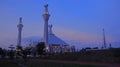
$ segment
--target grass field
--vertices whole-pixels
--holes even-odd
[[[39,61],[37,62],[35,61],[31,61],[33,62],[29,62],[28,66],[29,65],[28,67],[34,67],[32,66],[41,67],[105,67],[103,66],[88,65],[85,65],[83,64],[84,65],[80,64],[71,63],[73,64],[69,63],[65,63],[55,62],[45,62],[41,61],[43,62]]]
[[[28,62],[26,64],[27,67],[104,67],[106,66],[101,66],[89,65],[83,64],[79,64],[71,63],[73,64],[69,63],[65,63],[55,62],[49,62],[37,60],[28,60]],[[20,63],[24,64],[23,63],[23,62],[19,60],[7,61],[9,60],[0,60],[0,67],[21,67],[17,64]]]

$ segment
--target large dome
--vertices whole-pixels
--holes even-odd
[[[64,45],[68,45],[68,44],[53,34],[49,34],[48,37],[48,44],[51,45],[62,45],[60,46]]]

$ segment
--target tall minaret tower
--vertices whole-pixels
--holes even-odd
[[[106,49],[106,43],[105,32],[103,28],[103,30],[103,48]]]
[[[48,38],[48,22],[50,15],[48,11],[48,4],[46,4],[45,6],[44,4],[45,10],[43,14],[44,24],[44,42],[46,47],[46,51],[49,51]]]
[[[22,21],[22,17],[20,17],[19,20],[19,24],[17,25],[18,29],[18,37],[17,46],[21,46],[21,35],[23,26]]]

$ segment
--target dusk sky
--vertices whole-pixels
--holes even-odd
[[[37,36],[42,38],[43,36],[43,29],[44,23],[42,15],[44,11],[44,4],[48,3],[49,7],[48,6],[50,15],[49,24],[53,24],[53,33],[57,36],[65,41],[70,44],[75,44],[80,47],[80,45],[87,43],[88,44],[99,44],[103,42],[102,30],[104,27],[105,31],[107,44],[111,43],[114,45],[112,46],[120,47],[120,5],[120,0],[0,0],[0,47],[6,47],[12,44],[16,45],[15,43],[16,41],[18,32],[17,25],[19,21],[19,17],[22,17],[23,19],[23,25],[24,25],[22,33],[22,37],[25,38]],[[119,44],[119,45],[116,45],[115,43]]]

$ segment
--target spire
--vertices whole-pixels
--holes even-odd
[[[45,7],[44,15],[45,14],[49,14],[48,9],[48,4],[47,4],[43,6]]]
[[[22,21],[22,17],[19,18],[19,22],[21,25]]]
[[[103,41],[104,45],[103,43],[103,48],[106,48],[106,43],[105,32],[103,27]]]
[[[48,4],[47,4],[43,7],[45,7],[45,12],[48,12]]]
[[[47,27],[49,27],[49,34],[53,34],[52,31],[52,29],[53,25],[51,24]]]

